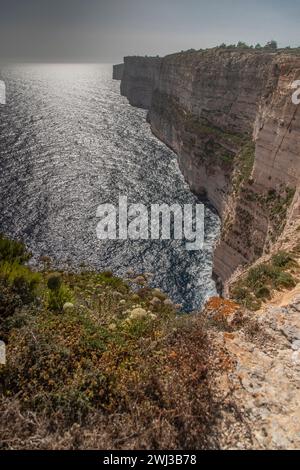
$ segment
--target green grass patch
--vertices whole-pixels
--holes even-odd
[[[31,256],[22,243],[17,241],[11,240],[7,238],[0,234],[0,262],[7,262],[11,263],[15,262],[21,264],[29,260]]]
[[[283,251],[280,251],[271,258],[270,262],[261,264],[252,268],[250,268],[246,276],[233,285],[231,292],[231,297],[239,303],[249,309],[254,311],[260,309],[263,300],[264,301],[271,298],[272,292],[274,290],[295,288],[296,282],[295,277],[289,272],[286,271],[292,267],[296,267],[297,263],[291,254]]]
[[[2,235],[0,235],[0,325],[8,317],[15,313],[16,309],[29,304],[35,300],[37,294],[37,290],[41,280],[41,275],[31,270],[23,264],[30,258],[30,254],[26,250],[23,244],[19,242],[7,239]]]

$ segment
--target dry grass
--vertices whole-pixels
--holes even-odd
[[[213,383],[210,372],[212,357],[208,341],[198,321],[188,320],[181,320],[177,328],[155,342],[141,341],[129,368],[120,363],[122,355],[112,357],[110,352],[105,357],[106,366],[111,372],[110,378],[115,387],[111,390],[101,388],[97,397],[91,401],[89,409],[84,413],[76,399],[71,407],[67,399],[63,402],[51,401],[51,387],[46,396],[42,376],[32,386],[32,378],[28,372],[26,378],[31,385],[24,389],[17,385],[25,374],[26,356],[19,355],[13,359],[14,365],[9,373],[15,375],[18,369],[22,372],[14,383],[7,386],[0,402],[0,409],[2,417],[0,426],[1,446],[5,449],[79,449],[198,449],[218,447],[217,428],[220,406],[214,394]],[[64,395],[64,386],[60,376],[61,372],[56,364],[54,372],[60,393]],[[35,399],[42,392],[44,402]],[[78,391],[81,386],[73,384],[73,389]]]

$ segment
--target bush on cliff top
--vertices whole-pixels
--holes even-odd
[[[251,45],[248,45],[246,42],[240,41],[236,44],[233,44],[227,45],[223,43],[217,48],[224,49],[236,49],[247,50],[251,50],[255,49],[257,51],[261,51],[259,50],[266,51],[275,51],[278,49],[278,45],[276,41],[272,40],[268,42],[263,46],[261,46],[258,42],[255,46]],[[285,48],[288,49],[292,49],[290,48]]]

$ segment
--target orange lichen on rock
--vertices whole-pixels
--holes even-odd
[[[214,312],[219,313],[224,317],[226,317],[231,315],[237,312],[240,308],[238,304],[231,300],[218,297],[213,297],[208,300],[208,301],[206,305],[206,309],[209,311],[216,311]]]
[[[171,351],[169,355],[169,358],[172,359],[177,359],[177,355],[178,356],[176,352],[175,351]]]
[[[243,314],[241,308],[238,304],[231,300],[217,297],[213,297],[209,299],[205,307],[205,312],[209,320],[214,322],[218,327],[226,330],[228,329],[234,329],[239,326],[243,318]]]

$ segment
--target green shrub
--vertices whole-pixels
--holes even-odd
[[[269,285],[273,288],[288,287],[292,287],[296,284],[291,274],[284,272],[282,266],[278,266],[271,263],[267,264],[262,264],[249,270],[248,275],[245,280],[246,286],[253,290],[263,288]],[[283,266],[287,268],[287,265]]]
[[[235,285],[231,292],[231,295],[234,300],[241,305],[248,309],[252,311],[254,311],[258,310],[261,306],[261,300],[256,298],[254,294],[240,283],[236,285]]]
[[[22,243],[8,239],[0,234],[0,317],[2,320],[14,314],[15,310],[25,304],[29,304],[34,300],[36,293],[36,289],[40,281],[40,275],[31,271],[30,269],[22,264],[30,258],[30,254],[26,250]]]
[[[248,44],[242,41],[239,41],[236,46],[239,49],[248,49],[251,47]]]
[[[108,271],[107,271],[97,275],[97,280],[99,284],[103,284],[111,287],[115,289],[124,294],[128,293],[129,289],[128,285],[121,279],[112,275],[112,273]]]
[[[276,276],[276,272],[271,264],[268,264],[264,263],[262,264],[257,266],[250,269],[247,276],[246,281],[245,279],[246,286],[252,289],[255,289],[260,287],[264,287],[265,283],[270,280],[274,279]]]
[[[274,266],[280,267],[284,267],[295,266],[295,261],[293,257],[290,253],[283,251],[281,251],[272,257],[272,262]]]
[[[239,182],[247,182],[250,178],[254,163],[255,155],[255,143],[251,141],[247,141],[243,146],[240,152],[237,157],[237,164],[239,171]]]
[[[58,273],[53,273],[49,275],[47,281],[47,287],[51,290],[59,290],[62,284],[62,279],[60,274]]]
[[[64,304],[68,302],[73,302],[73,294],[71,290],[66,286],[62,284],[59,288],[59,289],[52,290],[48,289],[48,308],[54,311],[62,311],[63,307]]]
[[[281,251],[271,258],[270,262],[257,265],[250,269],[245,277],[240,280],[232,287],[231,292],[232,297],[240,304],[251,310],[256,310],[260,308],[262,300],[271,299],[271,290],[285,288],[287,289],[295,287],[296,281],[292,274],[285,271],[291,267],[296,267],[297,263],[291,254],[287,252]]]
[[[19,308],[22,304],[20,297],[15,296],[11,289],[4,280],[0,278],[0,324],[3,319],[4,319],[13,315],[17,308]]]
[[[295,193],[295,188],[286,187],[277,192],[275,189],[270,189],[267,195],[261,198],[260,199],[260,203],[264,211],[266,211],[270,221],[272,224],[272,238],[274,241],[283,230],[285,224],[287,212],[293,200]]]
[[[271,293],[269,288],[265,286],[263,286],[261,287],[255,291],[255,296],[259,299],[269,299],[271,297]]]
[[[289,273],[283,272],[279,272],[274,282],[275,288],[292,288],[296,286],[296,282],[292,275]]]
[[[104,277],[108,278],[112,278],[113,277],[113,273],[110,271],[105,271],[101,273]]]
[[[20,242],[15,241],[7,239],[7,238],[0,234],[0,262],[8,261],[9,262],[13,262],[15,261],[19,263],[23,263],[30,259],[30,255],[26,250],[25,246]]]

